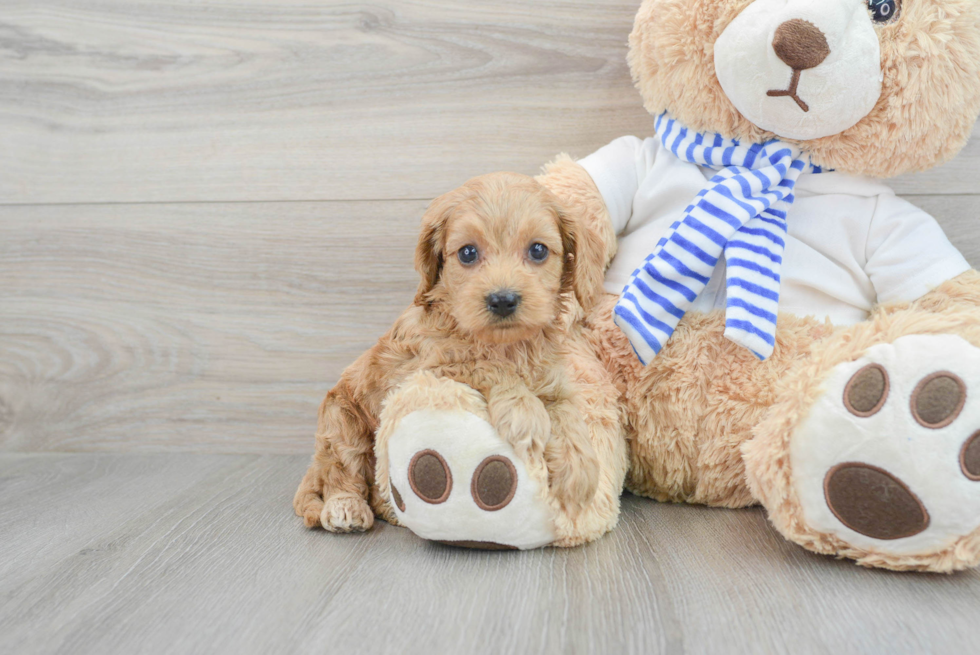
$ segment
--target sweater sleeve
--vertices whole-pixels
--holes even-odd
[[[971,269],[963,256],[951,243],[935,219],[924,211],[901,198],[891,194],[884,194],[879,197],[868,235],[866,272],[875,288],[879,303],[898,302],[911,302],[925,295],[943,283]]]
[[[647,158],[643,156],[644,141],[634,136],[625,136],[615,140],[579,162],[593,179],[605,202],[617,236],[624,231],[632,215],[634,198],[645,173],[643,169]]]

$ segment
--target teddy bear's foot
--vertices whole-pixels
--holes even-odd
[[[489,423],[484,398],[468,386],[421,373],[387,401],[376,448],[379,460],[378,477],[380,493],[389,495],[393,519],[423,538],[452,545],[488,549],[529,549],[548,545],[555,541],[555,518],[547,498],[547,473],[542,460],[532,472]]]
[[[541,547],[554,541],[553,519],[539,484],[529,476],[524,465],[488,422],[475,414],[459,411],[424,409],[413,412],[402,418],[398,427],[390,436],[388,449],[391,498],[398,521],[421,537],[454,545],[493,549],[507,548],[526,549]]]
[[[911,335],[870,348],[860,360],[837,365],[823,385],[824,391],[790,439],[789,455],[793,484],[806,527],[802,543],[856,559],[866,564],[900,569],[953,570],[977,565],[980,555],[980,350],[958,336]]]

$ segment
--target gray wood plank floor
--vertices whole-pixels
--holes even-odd
[[[220,455],[0,454],[0,652],[13,653],[323,653],[878,653],[973,652],[980,601],[980,571],[951,576],[899,574],[861,569],[848,562],[812,555],[788,543],[769,527],[761,510],[730,511],[662,504],[626,495],[620,527],[599,542],[583,548],[513,553],[464,551],[422,542],[406,530],[381,523],[367,534],[339,536],[305,529],[288,510],[289,498],[306,462],[301,456]]]

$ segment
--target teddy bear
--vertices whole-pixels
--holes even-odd
[[[968,0],[643,0],[630,38],[629,65],[657,136],[620,138],[580,161],[559,157],[540,179],[566,203],[579,208],[598,249],[586,255],[605,277],[586,318],[601,358],[620,384],[631,458],[626,489],[657,500],[734,508],[760,504],[779,533],[810,551],[848,558],[868,567],[945,572],[976,566],[980,558],[980,279],[929,215],[900,198],[879,179],[933,167],[953,157],[967,143],[980,111],[980,3]]]
[[[953,247],[934,219],[901,198],[879,180],[944,164],[966,144],[980,111],[980,4],[973,0],[643,0],[629,39],[629,68],[651,118],[652,138],[622,137],[581,160],[559,155],[538,179],[577,220],[574,325],[611,381],[629,457],[624,489],[655,500],[732,508],[761,505],[782,536],[809,550],[887,569],[950,572],[980,563],[980,402],[980,276]],[[430,539],[521,548],[579,544],[613,528],[619,503],[602,498],[602,522],[585,525],[547,501],[548,477],[542,466],[504,444],[480,394],[458,381],[427,378],[406,383],[387,396],[376,439],[377,513]],[[496,453],[507,457],[519,498],[510,517],[491,524],[477,497],[482,462]],[[438,451],[443,479],[472,480],[469,493],[435,505],[414,491],[418,454]]]

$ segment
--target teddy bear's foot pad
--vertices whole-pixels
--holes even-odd
[[[924,555],[938,552],[980,527],[980,351],[958,336],[913,335],[872,347],[861,360],[839,365],[827,380],[823,393],[791,441],[790,455],[795,483],[806,521],[812,528],[835,536],[856,548],[895,555]]]
[[[486,420],[467,411],[422,409],[404,416],[392,433],[388,445],[391,497],[398,521],[421,537],[453,546],[491,550],[537,548],[554,542],[554,520],[540,480],[533,479],[512,449]]]
[[[828,507],[843,524],[855,532],[880,540],[890,540],[913,536],[927,529],[930,522],[930,515],[918,497],[900,480],[885,470],[864,463],[845,463],[834,467],[827,475],[825,482],[825,494]]]

